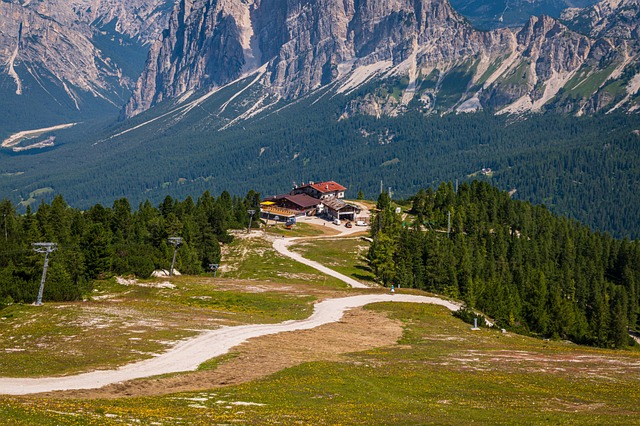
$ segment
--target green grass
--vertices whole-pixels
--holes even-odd
[[[229,353],[213,358],[199,365],[197,371],[208,371],[217,369],[221,365],[234,359],[238,357],[238,353],[234,352],[229,352]]]
[[[312,362],[287,369],[261,380],[241,385],[205,391],[153,397],[107,400],[83,400],[25,397],[0,397],[0,417],[10,424],[153,424],[283,424],[344,425],[487,424],[639,424],[638,353],[587,348],[561,342],[548,342],[489,330],[471,331],[468,325],[456,319],[444,308],[428,305],[386,303],[371,305],[369,309],[385,312],[405,324],[405,333],[399,345],[350,354],[343,362]]]
[[[375,277],[368,267],[366,260],[364,259],[369,247],[369,243],[357,237],[352,238],[344,238],[313,240],[302,242],[291,247],[292,250],[301,253],[304,257],[318,262],[345,275],[349,276],[357,280],[373,282]]]
[[[467,61],[466,62],[449,70],[440,82],[437,100],[438,107],[441,109],[450,107],[460,100],[461,95],[467,91],[473,77],[473,72],[469,69],[473,65]]]
[[[261,323],[277,323],[287,320],[304,319],[312,313],[312,302],[316,299],[311,296],[303,296],[295,294],[261,292],[255,293],[251,292],[223,291],[212,289],[206,291],[193,291],[180,294],[170,300],[192,307],[217,311],[221,317],[229,319],[238,319],[237,314],[242,314],[240,322]]]
[[[95,368],[111,367],[150,357],[155,353],[165,350],[167,341],[178,340],[196,333],[175,327],[176,323],[172,320],[163,326],[159,324],[161,320],[146,308],[127,306],[107,307],[103,304],[64,304],[46,303],[41,307],[14,305],[4,310],[2,314],[5,318],[0,324],[1,343],[0,375],[15,377],[67,374]]]
[[[236,279],[269,281],[274,282],[285,282],[289,284],[307,284],[327,286],[334,288],[347,288],[346,284],[334,278],[325,275],[312,268],[280,255],[273,248],[270,242],[259,238],[245,239],[237,238],[227,248],[228,252],[224,256],[224,262],[229,265],[229,269],[223,269],[219,276]],[[284,235],[283,231],[275,235]]]
[[[304,219],[298,219],[298,222],[290,229],[286,229],[284,225],[280,223],[268,227],[264,232],[268,235],[274,235],[279,236],[283,235],[287,238],[292,237],[298,237],[319,236],[325,234],[326,230],[318,226],[305,223]]]
[[[608,67],[600,71],[594,72],[589,67],[585,67],[564,86],[566,87],[570,87],[573,89],[567,90],[567,95],[571,98],[587,98],[597,92],[602,85],[609,77],[616,67],[617,65],[613,64]]]
[[[602,90],[605,92],[611,93],[612,95],[620,97],[626,94],[626,87],[624,82],[620,81],[615,81],[611,83],[604,86]]]
[[[49,194],[54,192],[53,188],[47,187],[38,189],[35,190],[30,192],[30,195],[28,199],[24,200],[23,200],[19,203],[20,205],[25,207],[33,204],[37,201],[38,197]]]
[[[108,281],[98,283],[95,301],[72,303],[46,303],[40,307],[16,304],[4,309],[0,321],[0,376],[22,377],[67,374],[98,368],[110,368],[147,358],[164,351],[178,340],[197,334],[197,330],[218,328],[221,324],[272,323],[307,318],[312,312],[313,295],[263,291],[254,293],[247,285],[247,290],[223,291],[212,284],[213,278],[177,277],[171,281],[177,285],[177,289],[165,289],[136,286],[124,286]],[[98,298],[109,294],[107,299]]]
[[[515,69],[511,71],[509,76],[504,80],[504,83],[507,84],[521,85],[527,83],[526,73],[530,68],[530,64],[525,61],[519,64]]]
[[[546,341],[488,329],[474,330],[440,306],[399,303],[378,303],[364,308],[384,314],[403,325],[404,333],[398,344],[345,355],[340,362],[311,362],[289,368],[260,380],[230,387],[161,396],[108,399],[77,399],[35,396],[16,397],[0,396],[0,419],[3,424],[19,425],[154,424],[171,425],[248,424],[379,425],[450,424],[639,424],[640,351],[615,351],[584,347],[560,341]],[[0,376],[59,374],[123,364],[145,356],[141,353],[163,350],[164,342],[187,336],[195,330],[226,324],[274,322],[308,317],[315,292],[325,294],[339,285],[303,266],[277,255],[267,240],[238,238],[226,248],[225,262],[236,269],[224,272],[222,278],[180,276],[170,280],[177,288],[158,288],[121,285],[112,280],[98,282],[93,301],[60,304],[48,303],[41,307],[14,305],[2,311],[0,326]],[[356,237],[304,241],[292,248],[347,275],[362,279],[367,272],[362,257],[368,244]],[[232,352],[201,364],[200,369],[210,371],[238,356]],[[252,292],[250,287],[270,282],[273,291]],[[278,283],[298,291],[277,290]]]
[[[431,90],[436,88],[440,77],[440,71],[436,69],[432,70],[427,76],[423,76],[421,71],[418,79],[419,81],[418,85],[422,91],[430,89]]]
[[[479,84],[484,84],[487,80],[488,78],[492,76],[494,72],[498,70],[498,69],[502,64],[506,58],[507,57],[500,57],[502,58],[498,58],[493,62],[491,63],[487,69],[477,81],[476,83]]]

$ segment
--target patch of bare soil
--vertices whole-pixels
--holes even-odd
[[[129,396],[143,396],[160,395],[178,392],[203,390],[244,383],[264,377],[279,371],[305,362],[318,361],[342,361],[346,353],[361,351],[395,344],[403,333],[402,322],[391,320],[384,314],[358,308],[346,312],[341,321],[329,324],[310,330],[298,331],[265,336],[249,340],[231,351],[237,356],[218,366],[215,370],[195,372],[166,377],[136,380],[112,385],[100,389],[57,392],[43,394],[39,396],[78,398],[117,398]]]
[[[469,350],[457,357],[449,357],[448,362],[457,362],[461,364],[461,369],[468,370],[478,370],[525,371],[523,372],[569,375],[575,377],[614,381],[622,377],[639,376],[640,372],[640,363],[636,357],[628,357],[620,356],[613,358],[601,355],[578,353],[557,353],[553,354],[524,351],[501,350],[488,352],[482,351]]]

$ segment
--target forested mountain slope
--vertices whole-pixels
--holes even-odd
[[[368,198],[378,195],[381,181],[399,197],[409,196],[422,187],[437,185],[441,180],[462,181],[476,177],[490,179],[501,189],[516,190],[514,198],[545,204],[554,212],[572,217],[599,230],[633,238],[640,236],[640,226],[634,213],[640,209],[635,183],[640,181],[640,160],[637,145],[640,140],[640,118],[634,115],[611,115],[579,118],[554,115],[533,115],[524,121],[486,113],[440,116],[425,116],[415,113],[380,118],[364,115],[341,119],[345,98],[318,95],[273,112],[259,113],[243,124],[222,129],[233,115],[233,104],[220,111],[228,95],[222,90],[193,107],[187,116],[181,110],[150,122],[156,115],[144,115],[106,131],[99,127],[79,127],[57,132],[59,146],[47,151],[23,155],[0,152],[0,194],[16,202],[37,206],[41,199],[50,201],[59,192],[74,207],[87,208],[98,202],[109,205],[118,198],[128,197],[134,205],[146,199],[159,202],[168,194],[177,197],[196,196],[206,190],[216,193],[226,189],[239,196],[252,187],[265,195],[288,191],[294,182],[333,179],[349,188],[348,196],[353,197],[362,189]],[[481,168],[492,168],[492,175],[479,174]]]
[[[372,243],[368,256],[372,267],[379,279],[389,286],[413,287],[464,299],[469,308],[478,308],[496,320],[499,325],[548,337],[552,336],[605,347],[625,347],[630,343],[627,328],[637,328],[640,273],[640,243],[619,240],[594,232],[574,221],[556,217],[543,207],[512,200],[509,195],[481,182],[460,185],[456,193],[453,183],[442,184],[435,190],[421,190],[413,197],[412,212],[414,216],[403,223],[384,193],[378,200],[379,211],[371,227]]]
[[[88,121],[70,129],[46,132],[38,137],[55,137],[55,146],[15,153],[9,149],[0,149],[0,196],[20,204],[20,211],[61,194],[75,207],[84,208],[126,197],[135,204],[148,198],[158,203],[168,194],[178,197],[227,190],[240,195],[252,187],[266,194],[287,191],[294,182],[334,179],[373,198],[382,182],[400,197],[445,180],[490,179],[502,189],[515,190],[513,197],[547,205],[553,211],[615,235],[638,238],[640,225],[634,215],[640,202],[633,187],[640,180],[636,145],[639,137],[637,47],[637,0],[625,0],[574,13],[570,30],[551,18],[532,18],[524,28],[484,34],[476,31],[443,0],[402,1],[366,10],[360,7],[325,16],[310,4],[263,2],[259,14],[252,2],[185,0],[176,7],[170,26],[153,49],[137,89],[136,116],[118,123],[109,115],[102,122]],[[334,37],[345,24],[313,27],[337,16],[350,18],[353,37],[345,45],[328,43],[311,50],[320,36]],[[511,104],[546,106],[573,114],[525,114],[519,107],[496,116],[499,105]],[[572,66],[572,91],[546,84],[541,76],[557,75]],[[292,33],[267,31],[285,15],[297,18],[287,22]],[[514,49],[507,56],[482,50],[502,41]],[[474,98],[481,73],[493,88]],[[10,108],[4,119],[16,121]],[[471,62],[464,59],[469,52],[477,54]],[[480,175],[482,168],[492,168],[491,174]],[[395,25],[402,16],[406,27]],[[499,98],[500,103],[481,102]]]
[[[598,0],[451,0],[452,6],[461,14],[471,21],[473,25],[477,28],[486,30],[495,28],[519,26],[528,20],[530,16],[535,16],[546,15],[556,18],[560,17],[563,10],[570,8],[583,8],[595,4]]]

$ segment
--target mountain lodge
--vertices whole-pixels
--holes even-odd
[[[336,219],[353,221],[361,209],[342,200],[347,188],[333,181],[315,183],[311,182],[294,187],[289,193],[276,195],[265,199],[261,204],[260,215],[261,219],[288,222],[295,222],[296,217],[322,215]]]

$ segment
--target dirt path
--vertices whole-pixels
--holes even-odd
[[[355,308],[346,312],[340,321],[323,325],[309,330],[300,330],[253,338],[242,344],[231,349],[228,355],[220,358],[214,369],[207,369],[184,373],[123,382],[110,385],[97,389],[59,391],[38,395],[59,398],[120,398],[124,396],[140,396],[163,395],[180,392],[208,390],[251,382],[288,368],[304,363],[317,361],[330,362],[348,362],[352,359],[346,354],[395,345],[404,333],[404,322],[389,318],[385,312],[360,308]]]
[[[369,229],[355,226],[351,228],[347,228],[344,226],[337,226],[323,219],[315,217],[309,217],[304,219],[308,223],[314,223],[318,225],[328,226],[340,232],[334,235],[311,237],[279,238],[274,239],[273,244],[274,249],[281,254],[294,260],[309,266],[326,274],[336,278],[348,284],[353,288],[368,288],[370,287],[354,279],[329,268],[319,263],[306,258],[299,254],[289,250],[288,247],[294,243],[300,241],[316,239],[333,238],[348,237]],[[364,212],[365,207],[361,206]],[[367,210],[366,214],[369,214]]]
[[[305,239],[307,238],[284,238],[282,239],[275,239],[273,243],[274,249],[283,255],[320,271],[326,274],[334,277],[346,283],[354,288],[369,288],[366,285],[345,275],[331,269],[317,262],[305,258],[300,254],[290,251],[287,247],[299,240]]]
[[[371,294],[325,300],[315,305],[313,314],[308,319],[297,321],[288,321],[278,324],[266,324],[226,327],[206,332],[194,338],[183,341],[167,352],[154,358],[127,365],[115,370],[101,370],[71,376],[34,378],[0,378],[0,394],[22,395],[60,390],[100,388],[107,385],[134,379],[179,372],[192,371],[208,359],[225,354],[232,348],[252,338],[267,335],[298,330],[307,330],[340,320],[345,311],[371,303],[382,302],[397,302],[430,303],[444,306],[451,310],[460,308],[455,304],[438,298],[401,294]]]
[[[453,311],[458,310],[460,305],[439,298],[404,294],[370,294],[324,300],[316,304],[312,315],[305,320],[288,321],[278,324],[263,324],[228,327],[207,331],[194,338],[184,340],[165,353],[150,359],[134,363],[112,370],[101,370],[69,376],[34,378],[0,378],[0,394],[22,395],[66,390],[82,394],[82,390],[105,388],[100,391],[84,391],[91,395],[114,396],[126,389],[130,389],[132,394],[161,392],[167,390],[166,384],[156,385],[147,383],[144,391],[131,383],[137,382],[121,383],[137,379],[173,373],[195,371],[203,362],[226,353],[250,339],[281,333],[303,330],[309,330],[340,321],[346,311],[376,302],[398,302],[427,303],[441,305]],[[356,288],[367,288],[366,285],[288,250],[288,246],[297,239],[274,239],[273,247],[282,254],[337,278]],[[179,379],[169,388],[194,386],[191,380]],[[362,230],[340,227],[341,236],[353,234]],[[219,372],[210,374],[212,382],[221,381]],[[166,379],[159,379],[155,382],[160,382]]]

